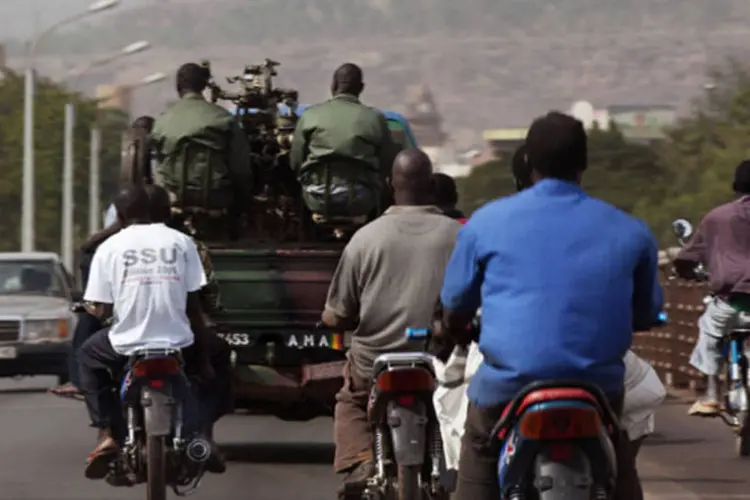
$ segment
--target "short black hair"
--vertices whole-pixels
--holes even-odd
[[[362,69],[357,65],[353,63],[345,63],[336,69],[333,76],[332,89],[333,93],[344,93],[356,95],[360,94],[364,86],[363,75]]]
[[[171,212],[171,203],[169,193],[161,186],[154,184],[147,184],[144,187],[149,199],[149,209],[151,221],[158,223],[165,223],[170,220]]]
[[[587,135],[582,122],[571,116],[559,112],[553,111],[542,117],[536,119],[529,129],[525,142],[526,154],[530,167],[542,177],[558,178],[564,180],[576,180],[579,174],[587,168]]]
[[[185,63],[178,69],[176,77],[176,85],[178,93],[184,93],[189,92],[200,93],[208,86],[209,74],[207,69],[195,63]]]
[[[145,131],[150,134],[153,130],[153,128],[155,121],[153,117],[146,115],[137,118],[133,121],[131,125],[131,129],[140,129]]]
[[[438,206],[455,206],[458,202],[458,193],[457,186],[454,179],[449,175],[439,172],[433,173],[433,178],[435,194],[435,201]]]
[[[745,195],[750,193],[750,160],[744,160],[736,167],[733,185],[733,189],[736,193]]]
[[[115,198],[114,203],[119,218],[125,222],[145,222],[150,220],[150,201],[149,196],[143,185],[137,184],[130,184],[123,189]]]

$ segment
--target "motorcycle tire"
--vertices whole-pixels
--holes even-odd
[[[738,421],[740,425],[736,438],[736,451],[739,457],[743,458],[750,456],[750,423],[748,420],[748,412],[743,411],[738,413]]]
[[[398,465],[397,470],[397,477],[396,500],[422,500],[422,491],[420,485],[420,473],[423,465],[412,465],[406,466]]]
[[[167,500],[166,468],[165,445],[164,437],[160,436],[147,436],[146,447],[147,485],[147,500]]]

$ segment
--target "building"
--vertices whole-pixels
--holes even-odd
[[[129,113],[132,105],[132,91],[129,86],[115,85],[98,85],[95,90],[95,98],[98,102],[98,106],[102,109],[120,109]]]
[[[404,115],[407,119],[410,127],[421,149],[427,153],[435,164],[441,163],[444,155],[444,148],[448,138],[443,129],[443,120],[437,108],[434,96],[426,84],[410,87],[407,97]]]

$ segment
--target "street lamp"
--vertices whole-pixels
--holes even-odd
[[[65,106],[63,183],[62,196],[62,215],[61,254],[63,262],[68,269],[72,269],[74,258],[73,240],[74,210],[74,160],[73,156],[75,119],[75,105],[69,101]],[[90,70],[109,64],[118,60],[143,51],[151,47],[149,42],[142,40],[130,44],[115,53],[95,61],[75,73],[73,77],[76,84],[81,77]]]
[[[34,198],[35,182],[34,147],[34,109],[35,63],[36,49],[44,37],[61,27],[115,7],[119,4],[119,0],[100,0],[89,5],[87,9],[72,16],[63,19],[53,24],[41,32],[29,43],[27,67],[25,71],[24,100],[24,125],[23,170],[21,242],[22,251],[29,252],[34,250],[35,242],[35,226],[34,222],[35,202]]]
[[[93,234],[100,229],[101,222],[100,195],[100,165],[99,161],[101,153],[101,135],[100,130],[96,128],[92,128],[91,133],[91,140],[89,188],[89,233]],[[139,88],[163,81],[168,77],[164,72],[151,73],[134,84],[128,86],[132,89]],[[110,96],[105,96],[99,100],[105,100]]]

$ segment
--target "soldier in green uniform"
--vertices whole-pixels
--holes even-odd
[[[235,119],[229,111],[204,99],[202,93],[208,83],[208,71],[195,63],[186,63],[177,71],[176,86],[180,99],[157,118],[153,128],[152,137],[157,163],[155,170],[155,183],[167,189],[176,199],[179,206],[222,211],[231,207],[233,201],[248,199],[252,196],[252,174],[249,145],[245,136]]]
[[[354,64],[348,63],[338,68],[333,75],[332,99],[306,109],[298,121],[292,143],[291,164],[302,186],[302,196],[307,206],[314,214],[355,217],[369,214],[381,205],[392,165],[399,148],[393,140],[385,117],[378,111],[361,103],[359,98],[364,88],[362,70]]]

